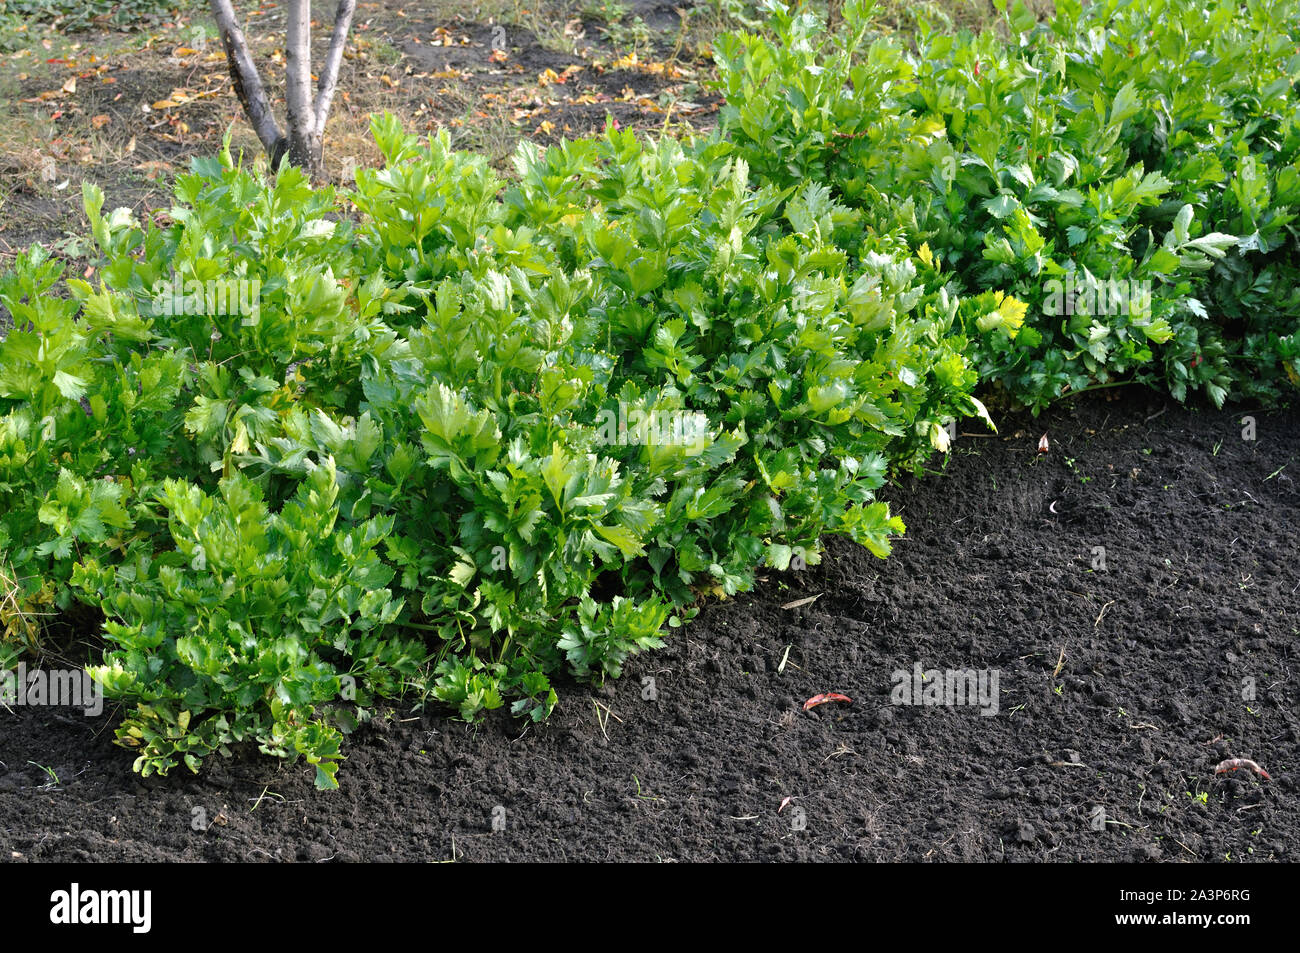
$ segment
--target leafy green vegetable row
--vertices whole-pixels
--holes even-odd
[[[1036,408],[1065,393],[1133,378],[1211,396],[1278,397],[1297,377],[1295,56],[1285,5],[1264,1],[1199,8],[1167,0],[1150,11],[1109,1],[1083,11],[1065,1],[1047,28],[1013,10],[1014,42],[922,32],[916,52],[868,36],[867,7],[846,6],[844,32],[827,37],[816,19],[775,6],[769,35],[737,35],[717,45],[727,107],[719,135],[691,143],[649,142],[610,128],[601,139],[519,149],[510,179],[438,138],[421,144],[389,116],[372,122],[385,167],[358,172],[355,191],[316,190],[288,166],[272,182],[223,153],[177,179],[169,226],[142,225],[88,186],[85,206],[100,255],[96,284],[68,278],[69,299],[54,293],[63,269],[37,246],[0,279],[0,300],[15,322],[0,347],[0,653],[34,646],[38,613],[83,602],[103,610],[105,657],[92,673],[128,711],[117,734],[144,773],[189,767],[240,742],[315,764],[321,787],[335,786],[342,738],[382,698],[413,692],[471,717],[503,705],[538,720],[554,708],[556,672],[600,681],[694,615],[700,596],[751,588],[758,568],[816,564],[823,534],[846,534],[883,558],[903,524],[875,494],[891,468],[919,470],[961,416],[988,417],[975,386]]]
[[[1294,90],[1300,71],[1300,7],[1292,0],[1102,0],[1060,0],[1054,19],[1040,25],[1019,1],[1005,17],[1011,43],[994,33],[945,35],[923,25],[912,51],[888,36],[869,40],[871,3],[846,3],[842,31],[828,35],[818,17],[773,3],[770,33],[732,35],[719,41],[717,57],[727,101],[722,130],[764,183],[820,182],[855,213],[835,239],[850,248],[890,234],[927,248],[963,294],[1007,293],[1026,305],[1023,323],[972,341],[981,380],[1036,410],[1068,392],[1134,380],[1166,389],[1180,400],[1199,390],[1220,406],[1227,397],[1275,399],[1300,384],[1300,104]]]
[[[892,240],[853,260],[829,240],[837,214],[824,188],[751,188],[748,166],[721,144],[648,143],[611,129],[602,140],[519,150],[517,178],[507,185],[477,157],[451,152],[444,138],[421,145],[388,116],[373,123],[387,166],[358,175],[353,224],[330,190],[314,190],[290,167],[271,184],[223,155],[179,178],[170,227],[142,226],[123,210],[104,216],[99,190],[86,189],[86,209],[103,258],[98,286],[72,278],[72,301],[49,295],[61,269],[36,247],[0,283],[0,298],[16,322],[0,350],[0,551],[25,600],[88,601],[104,611],[105,657],[92,674],[130,709],[117,738],[139,751],[138,769],[163,772],[248,740],[277,757],[305,756],[332,786],[344,732],[375,698],[415,688],[471,717],[504,703],[539,720],[556,704],[549,677],[564,668],[585,679],[618,675],[627,658],[691,616],[701,591],[735,592],[752,586],[756,567],[817,563],[823,533],[845,533],[884,557],[903,524],[873,497],[891,464],[918,467],[958,416],[981,413],[958,325],[960,305],[935,271]]]

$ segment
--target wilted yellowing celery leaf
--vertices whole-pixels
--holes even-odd
[[[937,451],[945,453],[949,451],[950,447],[950,435],[947,428],[936,422],[931,422],[929,429],[929,436],[931,444]]]
[[[922,138],[926,138],[933,137],[946,132],[947,127],[945,121],[933,116],[916,123],[915,130],[917,137]]]
[[[1009,336],[1014,337],[1023,324],[1028,305],[1009,295],[999,292],[997,299],[997,308],[978,319],[977,323],[981,332],[999,328],[1007,332]]]

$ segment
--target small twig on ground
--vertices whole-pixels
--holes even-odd
[[[624,723],[622,719],[607,706],[598,702],[596,703],[605,710],[608,715],[621,724]]]
[[[1114,604],[1115,600],[1106,603],[1097,617],[1094,624],[1094,628],[1098,627],[1108,608]]]
[[[255,802],[249,813],[253,812],[259,807],[263,800],[269,796],[282,802],[286,799],[283,796],[274,792],[269,792],[269,785],[264,788],[262,793],[255,799],[248,799]]]

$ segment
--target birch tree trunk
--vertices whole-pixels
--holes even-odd
[[[274,116],[266,90],[234,12],[231,0],[209,0],[221,37],[236,94],[260,141],[277,170],[283,157],[318,181],[324,177],[323,134],[335,91],[347,36],[355,10],[356,0],[339,0],[324,68],[320,71],[314,102],[311,89],[311,0],[288,0],[288,16],[286,36],[286,129],[282,132]]]

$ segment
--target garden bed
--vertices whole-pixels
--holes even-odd
[[[398,709],[351,736],[337,792],[316,792],[310,765],[281,765],[250,752],[206,761],[202,775],[142,779],[130,772],[131,754],[112,745],[112,710],[99,719],[47,708],[0,713],[0,860],[931,860],[1244,861],[1293,859],[1300,843],[1295,765],[1300,717],[1295,685],[1300,573],[1300,423],[1293,412],[1194,411],[1127,388],[1120,399],[1079,398],[1039,416],[1002,419],[1000,436],[959,436],[945,472],[887,489],[909,530],[886,562],[837,540],[822,565],[800,572],[770,573],[753,593],[709,606],[662,650],[638,657],[601,692],[566,683],[551,721],[534,726],[495,711],[478,726]],[[998,673],[997,708],[894,705],[892,674],[924,668]],[[1255,759],[1272,777],[1213,771],[1230,756]],[[806,698],[833,690],[853,699],[802,710]]]

